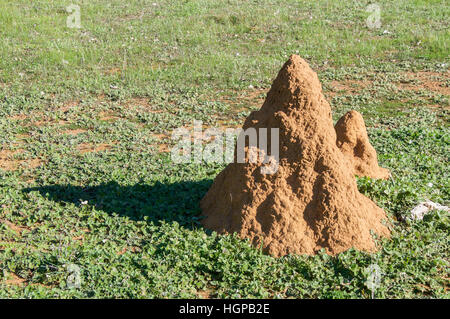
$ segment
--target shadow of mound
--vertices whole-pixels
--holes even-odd
[[[115,214],[135,220],[143,220],[146,215],[148,221],[156,222],[163,221],[170,222],[175,221],[187,228],[191,228],[195,225],[199,225],[200,215],[200,210],[199,203],[201,199],[206,193],[213,180],[203,180],[201,181],[190,181],[165,184],[158,182],[152,185],[141,184],[137,184],[130,186],[123,186],[114,181],[96,186],[52,185],[24,189],[24,192],[39,191],[43,197],[53,201],[64,203],[73,203],[77,205],[81,205],[85,204],[92,205],[98,210],[104,211],[111,215]]]

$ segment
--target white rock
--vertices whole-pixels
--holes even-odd
[[[442,210],[448,212],[450,212],[450,208],[428,200],[427,201],[419,203],[418,205],[411,210],[410,214],[407,218],[407,219],[412,220],[422,220],[424,216],[428,213],[433,210]]]

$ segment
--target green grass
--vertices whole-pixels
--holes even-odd
[[[154,6],[152,1],[73,1],[81,6],[81,29],[66,28],[66,1],[0,1],[0,150],[18,151],[8,161],[16,166],[13,170],[0,169],[0,297],[63,298],[83,297],[160,298],[211,296],[218,297],[370,298],[365,269],[371,264],[378,263],[384,274],[375,298],[449,298],[449,214],[434,211],[421,222],[406,222],[403,217],[420,201],[426,199],[449,205],[449,129],[448,125],[449,7],[445,1],[380,1],[382,28],[371,30],[365,25],[367,1],[164,1]],[[294,52],[306,58],[317,72],[332,106],[334,119],[354,108],[364,115],[372,143],[378,151],[380,164],[393,172],[393,181],[358,179],[359,189],[385,209],[394,226],[392,239],[383,241],[381,251],[371,254],[351,250],[334,257],[325,255],[273,258],[234,236],[217,236],[199,225],[199,203],[223,165],[205,164],[172,164],[169,154],[159,151],[174,128],[191,125],[194,118],[208,125],[239,125],[260,102],[281,65]],[[81,288],[67,289],[68,267],[73,263],[81,268]],[[407,72],[432,74],[426,79],[411,79]],[[11,284],[12,274],[25,283]],[[344,90],[336,89],[336,82],[347,84]],[[425,81],[440,84],[433,90]],[[405,83],[417,89],[402,87]],[[37,158],[41,165],[32,165]]]

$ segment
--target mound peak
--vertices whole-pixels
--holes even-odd
[[[279,128],[279,151],[278,170],[272,174],[264,174],[261,170],[262,163],[230,163],[216,178],[200,204],[204,217],[203,226],[223,234],[236,232],[240,237],[250,239],[252,243],[274,256],[280,256],[288,254],[314,254],[324,248],[329,254],[336,254],[353,247],[362,250],[373,251],[377,248],[372,236],[372,232],[380,236],[389,236],[390,232],[382,222],[386,217],[384,211],[368,198],[358,192],[352,166],[336,145],[337,136],[333,126],[330,106],[323,96],[320,82],[316,74],[303,59],[293,54],[282,67],[272,85],[260,110],[251,113],[245,121],[243,128],[267,129]]]

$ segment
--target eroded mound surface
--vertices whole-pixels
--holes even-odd
[[[275,256],[281,256],[287,254],[314,254],[324,247],[329,254],[336,254],[353,247],[361,250],[374,251],[376,247],[371,232],[381,236],[389,236],[390,232],[381,221],[386,218],[385,212],[372,201],[358,191],[352,165],[336,145],[337,139],[331,116],[331,108],[323,96],[320,81],[315,73],[300,56],[292,55],[285,64],[274,81],[264,103],[259,111],[252,112],[245,121],[244,128],[254,127],[257,131],[262,128],[279,128],[279,167],[275,174],[263,174],[260,168],[265,164],[257,163],[231,163],[217,176],[213,184],[201,202],[201,207],[204,217],[203,223],[206,228],[222,233],[237,233],[243,238],[248,238],[258,247],[262,246],[265,251]],[[271,150],[270,140],[268,149]]]
[[[354,174],[360,176],[365,176],[380,179],[388,179],[390,175],[389,170],[379,167],[378,163],[376,150],[374,148],[370,143],[365,124],[362,115],[358,112],[353,110],[348,112],[338,120],[335,126],[337,137],[337,145],[341,151],[353,167]]]

